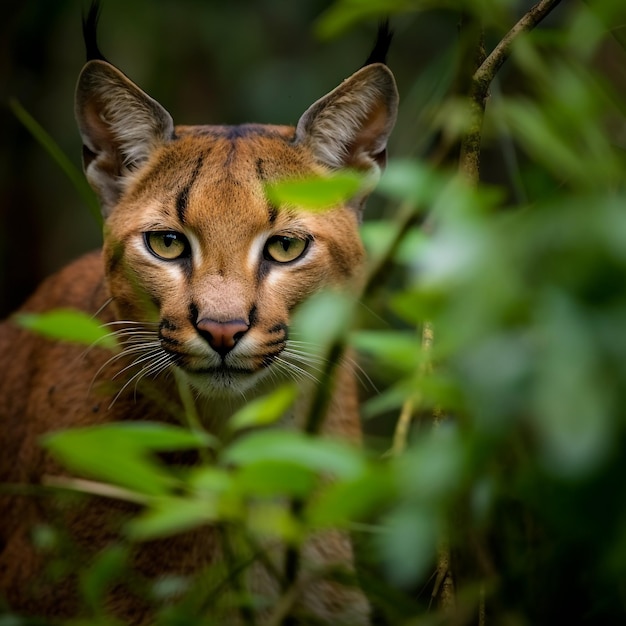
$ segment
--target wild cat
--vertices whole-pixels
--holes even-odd
[[[324,287],[351,289],[359,280],[365,255],[357,231],[366,198],[362,194],[325,212],[275,208],[264,193],[267,182],[315,175],[326,176],[345,167],[375,174],[384,166],[387,141],[395,122],[398,97],[393,75],[384,63],[390,37],[383,27],[369,62],[304,112],[295,127],[258,124],[175,126],[169,113],[101,55],[96,42],[97,5],[93,5],[84,25],[88,59],[77,81],[75,112],[82,140],[84,171],[99,199],[104,220],[103,249],[86,255],[45,281],[20,310],[31,313],[71,307],[89,313],[114,330],[125,349],[119,359],[100,349],[89,350],[29,333],[9,320],[0,325],[1,481],[37,485],[43,475],[61,471],[37,443],[43,433],[59,429],[129,420],[172,421],[160,398],[176,396],[172,369],[185,378],[202,398],[200,417],[208,426],[227,419],[242,403],[269,391],[289,376],[288,363],[297,367],[298,351],[288,333],[293,310]],[[41,555],[32,547],[29,533],[38,522],[59,519],[88,559],[117,536],[122,505],[95,498],[73,510],[58,507],[53,499],[1,495],[0,592],[14,611],[51,617],[80,615],[76,580],[71,572],[56,582],[35,583],[44,564]],[[134,569],[150,579],[172,573],[190,574],[221,558],[220,536],[210,527],[135,548]],[[329,624],[369,624],[369,606],[359,590],[319,580],[307,587],[296,610]],[[350,364],[342,364],[324,424],[324,433],[358,439],[360,429],[354,376]],[[311,542],[304,553],[311,562],[351,564],[353,553],[347,536],[330,532]],[[117,617],[134,624],[151,623],[151,605],[128,588],[120,585],[111,591],[108,608]],[[250,576],[250,587],[272,594],[268,574],[257,567]],[[293,420],[305,409],[313,386],[302,383]],[[132,377],[146,374],[143,385],[124,385]],[[92,384],[95,379],[120,383],[109,387]]]

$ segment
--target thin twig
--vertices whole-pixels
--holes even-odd
[[[265,622],[265,626],[287,626],[295,622],[291,614],[299,599],[306,587],[312,582],[313,578],[310,574],[302,574],[291,586],[284,590],[281,596],[276,603],[272,612]]]
[[[345,338],[341,337],[336,337],[330,347],[324,369],[321,373],[318,385],[305,422],[304,431],[308,434],[315,435],[319,433],[322,427],[331,400],[334,387],[335,374],[342,361],[346,349]]]
[[[562,0],[540,0],[514,25],[495,47],[489,55],[484,56],[484,42],[481,38],[478,48],[479,58],[483,56],[473,74],[468,94],[470,119],[469,128],[462,140],[459,164],[459,171],[471,186],[479,185],[479,173],[483,119],[490,86],[498,71],[509,57],[514,43],[519,36],[534,29]],[[442,609],[447,612],[454,609],[454,593],[453,582],[450,571],[450,548],[443,541],[439,548],[437,567],[437,578],[433,596],[434,598],[441,587],[440,601]],[[486,622],[485,581],[480,584],[480,594],[478,612],[478,626],[485,626]],[[435,415],[435,425],[442,417]]]
[[[399,418],[394,431],[391,452],[393,456],[400,456],[406,447],[410,427],[414,413],[416,401],[416,395],[411,395],[404,401]]]
[[[439,544],[437,552],[437,564],[436,577],[431,596],[431,603],[439,598],[439,605],[443,612],[449,615],[453,613],[456,607],[456,598],[453,579],[451,569],[451,553],[448,540],[444,537]]]
[[[520,35],[529,31],[536,27],[562,0],[541,0],[532,7],[509,31],[496,46],[490,54],[484,57],[473,74],[469,91],[469,106],[470,122],[468,130],[462,140],[459,167],[460,172],[471,185],[478,185],[482,127],[489,88],[499,69],[510,56],[513,44]]]
[[[336,336],[329,349],[328,356],[308,412],[304,426],[304,432],[311,435],[317,435],[322,428],[332,397],[336,372],[341,363],[346,347],[344,338]],[[283,596],[287,594],[291,599],[301,575],[301,558],[300,547],[295,545],[289,545],[286,550],[284,560]],[[290,503],[290,510],[293,517],[297,519],[301,518],[304,508],[304,502],[299,498],[293,498]],[[281,626],[288,626],[294,622],[292,617],[288,612],[282,617]],[[289,603],[293,602],[293,598]]]
[[[537,26],[562,0],[541,0],[537,4],[532,7],[508,32],[485,59],[473,75],[473,82],[480,86],[481,90],[486,94],[490,84],[500,68],[506,60],[510,57],[512,45],[519,35],[523,33],[528,32]]]
[[[180,399],[183,405],[183,414],[185,422],[185,426],[194,433],[199,434],[206,435],[206,432],[202,425],[193,396],[191,388],[188,381],[178,368],[174,368],[174,374]],[[205,464],[209,462],[211,458],[209,451],[204,447],[199,447],[199,457]]]
[[[67,156],[52,137],[23,107],[16,98],[9,101],[9,106],[14,114],[35,139],[48,153],[51,158],[64,172],[89,209],[98,224],[102,225],[102,216],[98,202],[94,193],[83,174]]]
[[[236,566],[235,552],[231,543],[227,528],[224,526],[219,526],[218,531],[221,535],[224,557],[228,565],[229,577],[229,583],[236,595],[242,598],[245,588],[245,584],[243,579],[246,571],[246,567]],[[242,622],[248,626],[256,626],[256,621],[255,614],[251,607],[245,604],[240,604],[238,607]]]
[[[485,583],[481,582],[479,593],[479,606],[478,611],[479,615],[478,626],[486,626],[486,602]]]
[[[415,393],[411,395],[405,400],[394,432],[391,452],[393,456],[399,456],[405,449],[407,444],[410,427],[413,417],[420,406],[422,401],[422,395],[418,389]],[[421,345],[422,351],[422,360],[419,367],[416,384],[419,388],[419,382],[432,371],[432,353],[434,338],[434,330],[431,322],[427,321],[423,324]],[[436,408],[433,413],[441,414]]]
[[[45,487],[49,487],[114,499],[136,504],[146,505],[150,503],[150,498],[139,493],[105,483],[82,479],[50,475],[44,475],[42,479],[42,483]]]

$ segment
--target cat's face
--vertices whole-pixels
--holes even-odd
[[[288,334],[293,309],[320,288],[352,285],[362,266],[363,252],[357,230],[364,198],[363,194],[324,212],[270,205],[265,192],[265,183],[322,174],[347,167],[375,174],[384,164],[386,142],[396,117],[397,94],[393,77],[384,64],[367,65],[311,107],[301,117],[296,127],[253,125],[175,127],[168,113],[109,63],[98,59],[85,65],[77,86],[76,113],[84,144],[84,164],[87,177],[99,195],[105,219],[105,269],[117,317],[129,325],[119,333],[141,376],[158,374],[174,366],[180,368],[199,391],[209,396],[244,392],[271,371],[277,376],[296,369],[300,350]]]
[[[130,182],[106,225],[105,259],[110,288],[119,319],[148,322],[143,329],[152,329],[156,361],[181,367],[197,389],[209,394],[245,390],[271,371],[281,376],[300,367],[298,338],[288,338],[293,309],[321,287],[351,284],[361,268],[363,253],[358,234],[357,212],[349,206],[323,212],[271,206],[263,190],[266,182],[321,172],[308,150],[293,143],[294,128],[258,127],[176,129],[178,139],[160,148]]]

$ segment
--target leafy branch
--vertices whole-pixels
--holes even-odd
[[[459,166],[461,172],[471,184],[478,184],[479,174],[482,126],[490,85],[501,67],[510,56],[515,41],[523,34],[533,30],[562,0],[540,0],[512,27],[491,52],[479,65],[472,76],[469,90],[470,124],[467,132],[462,139]]]

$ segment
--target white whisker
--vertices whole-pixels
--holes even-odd
[[[143,353],[148,349],[156,350],[161,346],[156,342],[152,342],[149,344],[139,344],[127,347],[118,353],[111,356],[97,371],[92,381],[92,384],[106,367],[119,360],[125,357],[128,357],[133,354],[138,353]]]
[[[93,315],[93,319],[96,319],[104,310],[104,309],[112,303],[114,299],[113,297],[109,297],[98,309]]]
[[[163,354],[160,348],[155,348],[141,356],[134,360],[128,365],[117,372],[115,374],[111,379],[114,380],[128,370],[133,368],[147,361],[150,361],[156,357]]]
[[[309,357],[321,361],[326,361],[327,359],[323,356],[313,351],[294,346],[290,341],[287,345],[287,349],[295,353],[308,356]]]
[[[117,341],[120,350],[105,361],[100,367],[92,379],[90,389],[105,369],[126,358],[130,361],[114,372],[110,379],[112,381],[124,376],[137,369],[122,385],[110,403],[109,408],[111,408],[127,388],[134,383],[134,392],[136,397],[138,385],[143,378],[157,376],[168,370],[173,362],[172,356],[165,352],[158,337],[159,324],[155,322],[140,322],[129,320],[117,320],[102,324],[103,328],[108,328],[112,330],[105,336],[113,338]]]
[[[309,365],[317,371],[321,371],[320,367],[317,367],[323,365],[327,363],[327,359],[317,359],[305,353],[298,353],[289,349],[283,351],[282,355],[286,357],[290,357],[295,360],[303,364]]]
[[[355,359],[346,356],[346,362],[352,366],[354,374],[359,382],[363,389],[367,389],[368,385],[376,394],[380,393],[379,389],[376,386],[371,378],[366,371]]]
[[[143,374],[136,379],[134,387],[134,397],[136,397],[138,385],[143,378],[150,377],[156,377],[168,368],[171,364],[171,359],[169,355],[163,352],[160,357],[155,361],[144,366],[140,373]]]
[[[307,365],[313,370],[321,373],[323,370],[319,367],[313,367],[325,365],[328,361],[324,356],[317,354],[318,346],[311,342],[299,341],[290,339],[287,347],[283,354],[285,356],[290,356],[302,364]],[[360,385],[365,389],[369,388],[378,393],[378,389],[363,367],[353,358],[345,356],[345,360],[353,369],[355,375]]]
[[[156,322],[142,322],[130,320],[115,320],[102,324],[103,327],[117,325],[123,325],[128,326],[133,325],[147,327],[152,326],[158,328],[160,323]]]
[[[135,329],[123,328],[121,329],[115,330],[109,333],[108,336],[116,337],[127,336],[131,337],[136,336],[155,336],[155,332],[150,330],[141,330]]]
[[[295,380],[301,382],[307,379],[319,384],[319,380],[309,371],[287,360],[282,356],[278,356],[275,360],[277,367],[289,375]]]
[[[139,371],[129,378],[123,386],[122,386],[109,405],[109,409],[114,405],[126,388],[128,388],[135,380],[135,391],[140,380],[149,374],[159,374],[166,366],[170,364],[171,360],[166,353],[162,353],[159,359],[151,363],[144,365]],[[132,365],[137,365],[136,360]],[[125,370],[129,369],[129,365]],[[155,355],[152,354],[151,357]]]

